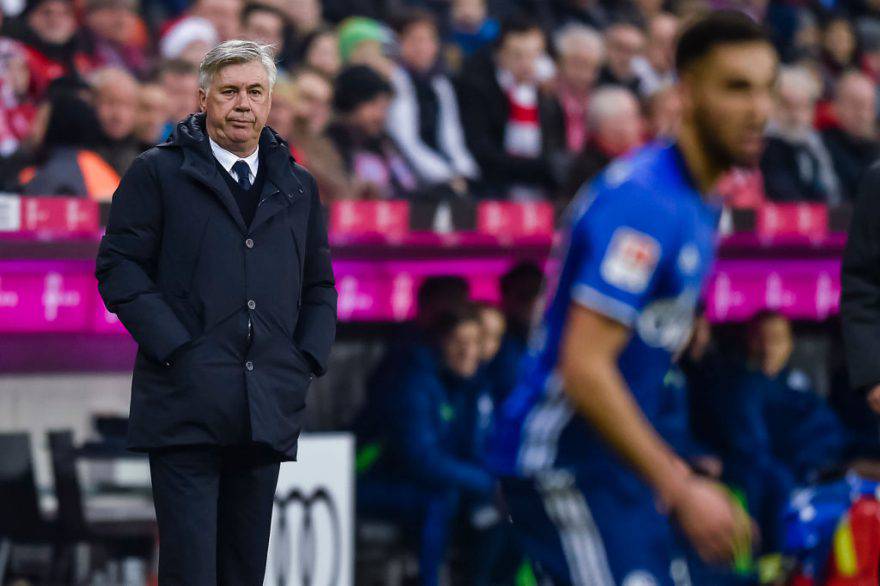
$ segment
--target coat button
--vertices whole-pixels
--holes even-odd
[[[248,308],[252,310],[256,308],[255,307],[256,305],[254,300],[248,300],[247,304]]]
[[[247,238],[245,242],[246,247],[249,248],[249,249],[254,247],[254,242],[251,238]]]
[[[169,361],[165,361],[164,364],[164,366],[169,367],[173,366],[171,365],[173,364]]]
[[[249,371],[253,371],[254,369],[254,365],[252,361],[247,361],[245,364],[245,368]]]

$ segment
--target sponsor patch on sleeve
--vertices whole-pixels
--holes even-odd
[[[614,233],[601,264],[600,270],[602,278],[609,284],[624,291],[635,294],[644,292],[647,287],[660,259],[660,245],[658,241],[649,235],[627,227],[618,227]]]

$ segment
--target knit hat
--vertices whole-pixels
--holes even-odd
[[[392,42],[393,36],[387,28],[377,21],[369,18],[356,16],[347,18],[339,24],[338,33],[339,53],[343,62],[347,62],[359,44],[366,41],[376,41],[383,44]]]
[[[191,43],[200,41],[211,47],[215,46],[219,41],[218,35],[212,23],[205,18],[193,16],[189,16],[178,21],[167,31],[160,41],[160,54],[165,59],[174,59],[180,56]]]
[[[360,105],[370,101],[382,94],[393,95],[393,90],[389,83],[379,74],[369,67],[364,65],[355,65],[347,68],[339,73],[335,81],[335,87],[333,99],[333,106],[336,111],[342,114],[352,112]]]

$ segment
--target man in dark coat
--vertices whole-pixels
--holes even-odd
[[[169,140],[136,158],[113,197],[108,226],[98,254],[96,274],[104,303],[117,315],[139,345],[133,376],[128,448],[149,452],[161,547],[158,577],[161,585],[262,584],[265,567],[272,507],[280,460],[295,460],[307,389],[313,376],[324,374],[335,329],[337,300],[324,220],[314,179],[291,159],[289,146],[265,125],[276,71],[269,50],[247,41],[227,41],[209,52],[200,68],[200,112],[179,123]]]

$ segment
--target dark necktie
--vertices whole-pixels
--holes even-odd
[[[233,164],[232,169],[237,178],[237,182],[244,191],[249,191],[251,187],[251,183],[249,177],[249,167],[244,160],[239,160]]]

